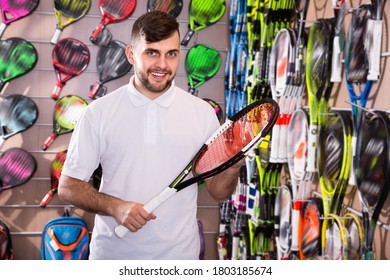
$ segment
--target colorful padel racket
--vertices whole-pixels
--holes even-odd
[[[183,5],[183,1],[181,0],[148,0],[147,9],[148,13],[150,11],[159,10],[167,13],[171,15],[176,18],[181,13]]]
[[[37,51],[33,45],[29,42],[21,38],[15,37],[0,41],[0,90],[4,87],[5,83],[26,74],[34,68],[36,64],[38,59],[38,55]]]
[[[53,49],[52,54],[52,61],[57,80],[57,82],[51,95],[53,99],[57,100],[61,92],[64,85],[72,78],[81,74],[87,67],[89,63],[90,59],[90,52],[88,48],[85,44],[78,40],[73,38],[65,38],[56,43]]]
[[[202,85],[207,81],[216,75],[221,65],[222,61],[221,57],[218,51],[214,48],[210,46],[203,44],[197,44],[190,48],[188,52],[186,57],[185,66],[187,74],[189,87],[189,91],[191,94],[195,94],[196,89]]]
[[[46,150],[58,136],[64,134],[73,132],[74,129],[81,115],[88,104],[85,100],[80,97],[76,95],[68,95],[59,99],[56,103],[54,108],[53,121],[53,131],[49,137],[46,140],[41,147],[42,150]]]
[[[389,193],[390,187],[390,154],[389,150],[390,144],[390,121],[386,112],[382,111],[374,111],[373,114],[365,114],[360,128],[357,135],[356,152],[355,164],[357,185],[360,197],[362,208],[364,232],[365,238],[364,255],[364,259],[369,260],[375,260],[373,246],[374,235],[378,219]]]
[[[188,30],[186,34],[181,42],[181,45],[187,46],[194,33],[198,31],[202,30],[214,24],[220,20],[224,14],[226,9],[226,5],[225,0],[191,0],[189,7],[189,25]]]
[[[31,127],[36,121],[38,117],[38,108],[35,102],[30,98],[26,96],[18,94],[14,94],[5,97],[1,100],[0,105],[0,126],[1,130],[0,147],[1,147],[4,141],[10,137],[16,134],[24,131]]]
[[[108,24],[118,22],[126,19],[132,14],[135,9],[137,0],[99,0],[99,6],[102,17],[100,22],[97,27],[93,32],[90,38],[90,41],[95,44],[97,41],[99,36],[102,31]]]
[[[111,40],[108,46],[100,46],[97,56],[96,65],[99,77],[98,81],[92,86],[88,96],[93,99],[104,96],[107,92],[107,88],[103,85],[110,81],[121,77],[127,73],[131,70],[132,66],[128,61],[125,51],[126,51],[126,44],[120,41],[116,40]]]
[[[88,12],[90,8],[91,4],[91,0],[53,0],[54,4],[54,8],[57,21],[56,29],[51,41],[52,45],[57,43],[64,28],[75,22],[85,16]]]
[[[57,153],[54,159],[51,164],[50,172],[50,176],[51,180],[50,189],[46,195],[44,197],[40,203],[40,207],[45,208],[48,204],[49,202],[57,192],[58,188],[59,181],[67,153],[67,150],[64,150]]]
[[[20,19],[29,15],[35,10],[39,3],[39,0],[0,0],[0,6],[2,19],[2,23],[0,25],[0,38],[4,31],[9,24]]]
[[[0,191],[1,191],[19,186],[29,181],[35,172],[37,167],[37,163],[34,157],[27,151],[21,148],[15,148],[17,147],[6,150],[0,157]]]
[[[150,213],[168,199],[179,191],[199,181],[215,175],[225,170],[245,157],[249,150],[263,139],[268,134],[275,122],[279,111],[277,103],[270,99],[263,99],[244,108],[231,118],[226,121],[204,144],[193,159],[173,182],[167,187],[163,189],[161,193],[144,205],[145,210]],[[125,226],[120,225],[115,228],[115,234],[119,237],[124,237],[128,230]],[[192,170],[194,176],[187,180],[183,181]]]

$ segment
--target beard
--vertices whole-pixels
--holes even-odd
[[[136,74],[141,82],[145,88],[151,92],[157,93],[161,93],[166,91],[171,85],[174,78],[174,74],[172,77],[172,72],[167,72],[167,74],[169,78],[164,82],[158,83],[159,82],[154,82],[154,83],[148,78],[149,74],[154,70],[149,70],[146,72],[136,71]],[[156,70],[158,71],[154,71],[155,72],[164,72],[160,70]]]

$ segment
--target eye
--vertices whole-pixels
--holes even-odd
[[[153,50],[149,50],[146,52],[148,56],[156,56],[157,54],[157,52]]]
[[[178,52],[176,51],[170,51],[172,52],[168,52],[167,55],[168,58],[176,58],[178,56]]]

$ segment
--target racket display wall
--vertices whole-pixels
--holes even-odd
[[[41,151],[41,146],[52,131],[53,110],[55,102],[50,95],[57,81],[52,63],[52,54],[53,46],[50,42],[56,27],[56,19],[52,1],[41,0],[36,10],[29,16],[12,23],[5,30],[2,39],[13,37],[20,37],[32,43],[38,51],[38,63],[32,71],[12,81],[3,89],[2,94],[7,95],[18,93],[25,94],[35,101],[39,109],[39,117],[35,125],[26,131],[8,139],[1,148],[1,152],[13,147],[21,147],[32,153],[38,164],[38,168],[32,179],[22,186],[4,191],[0,195],[0,219],[6,222],[12,234],[15,259],[24,260],[40,259],[40,249],[41,235],[44,225],[50,220],[63,215],[65,208],[70,207],[70,214],[84,218],[92,231],[95,216],[70,206],[61,201],[56,194],[45,209],[39,206],[42,199],[49,190],[50,186],[50,165],[57,152],[67,149],[71,134],[60,135],[46,151]],[[87,45],[91,54],[90,62],[86,70],[80,75],[69,80],[62,89],[61,96],[72,94],[82,97],[89,103],[93,102],[88,96],[90,88],[98,79],[96,67],[96,56],[99,48],[89,41],[89,37],[100,22],[101,16],[97,1],[92,1],[91,7],[87,15],[64,29],[60,38],[76,38]],[[197,43],[208,44],[219,50],[224,62],[228,43],[228,11],[217,24],[195,34],[187,46],[182,48],[183,54],[176,80],[176,85],[188,90],[188,81],[185,68],[185,57],[190,47]],[[198,217],[203,224],[206,247],[205,259],[217,259],[216,239],[218,234],[219,216],[219,205],[211,199],[206,190],[202,188],[199,192],[199,200]],[[109,24],[107,27],[113,35],[113,39],[128,43],[133,21],[147,10],[147,1],[139,0],[133,14],[128,19],[121,22]],[[214,100],[224,107],[224,89],[223,66],[217,75],[198,88],[198,96],[202,98],[209,98]],[[184,5],[181,13],[177,18],[180,25],[180,31],[183,37],[188,29],[188,14],[189,0],[183,0]],[[118,79],[105,84],[109,92],[128,82],[132,71]]]

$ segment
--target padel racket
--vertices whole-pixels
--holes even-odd
[[[37,167],[37,163],[34,157],[27,151],[21,148],[15,148],[17,147],[6,150],[0,157],[0,191],[1,191],[19,186],[29,181],[35,172]]]
[[[211,99],[207,98],[203,98],[203,100],[207,101],[214,109],[215,112],[220,123],[221,125],[224,121],[224,114],[222,108],[218,103]]]
[[[26,130],[32,126],[36,121],[38,117],[38,108],[35,102],[30,98],[26,96],[18,94],[14,94],[12,95],[6,96],[1,100],[0,105],[0,125],[1,129],[0,148],[4,141],[15,134],[20,133]]]
[[[91,0],[53,0],[54,4],[54,8],[57,21],[56,29],[51,41],[52,44],[56,44],[58,41],[64,28],[77,21],[83,17],[87,14],[90,8],[91,4]]]
[[[181,13],[183,5],[183,1],[181,0],[148,0],[147,9],[148,13],[150,11],[159,10],[167,13],[176,18]]]
[[[56,43],[53,49],[52,54],[52,61],[57,80],[57,82],[51,95],[53,99],[57,100],[61,92],[64,85],[72,78],[81,74],[87,67],[89,63],[90,59],[90,52],[88,48],[85,44],[78,40],[73,38],[65,38]]]
[[[383,206],[388,196],[390,184],[390,154],[389,150],[390,144],[390,121],[386,113],[382,111],[374,111],[373,114],[366,114],[357,135],[357,148],[355,162],[357,185],[359,191],[362,208],[364,232],[365,238],[364,259],[369,260],[374,259],[373,240],[377,222]]]
[[[54,108],[53,119],[53,131],[49,137],[46,140],[41,147],[42,150],[47,150],[54,140],[60,135],[73,132],[74,129],[81,115],[88,104],[85,100],[78,96],[74,95],[68,95],[59,99],[56,103]]]
[[[128,61],[125,51],[126,49],[126,44],[120,41],[116,40],[111,40],[107,46],[100,46],[98,52],[96,61],[96,65],[99,77],[98,81],[92,86],[88,96],[92,99],[103,96],[107,93],[107,89],[104,84],[112,80],[119,78],[123,76],[131,70],[132,66]]]
[[[187,46],[192,37],[194,33],[204,29],[214,24],[220,20],[224,14],[226,9],[226,5],[225,0],[191,0],[189,7],[189,23],[188,30],[186,34],[181,41],[181,45]]]
[[[347,231],[345,227],[344,223],[341,218],[337,215],[333,214],[327,214],[323,220],[321,237],[322,241],[322,254],[324,259],[337,260],[347,260],[348,244],[348,238]]]
[[[203,44],[197,44],[190,48],[187,54],[185,62],[185,66],[188,79],[189,91],[191,94],[195,94],[196,89],[202,85],[216,74],[221,66],[222,60],[218,50],[210,46]]]
[[[50,189],[46,195],[43,198],[40,203],[40,207],[45,208],[48,204],[49,202],[57,192],[58,188],[58,185],[61,174],[65,160],[66,160],[67,150],[65,150],[57,153],[54,159],[51,164],[50,172],[50,176],[51,182]]]
[[[99,6],[102,17],[100,22],[97,27],[93,32],[90,38],[90,41],[95,44],[96,44],[99,36],[102,31],[107,25],[111,23],[115,23],[126,19],[132,14],[135,9],[137,0],[99,0]]]
[[[0,0],[0,7],[1,11],[2,21],[0,25],[0,37],[2,36],[7,26],[13,22],[18,20],[31,14],[35,10],[39,3],[39,0]]]
[[[0,90],[4,87],[5,83],[26,74],[32,70],[35,66],[38,59],[38,55],[37,51],[33,45],[29,42],[21,38],[15,37],[0,41]]]
[[[198,152],[193,159],[173,182],[158,195],[144,205],[146,211],[150,213],[165,201],[179,191],[199,181],[213,176],[227,169],[237,162],[245,157],[248,151],[268,134],[275,122],[279,111],[277,103],[270,99],[264,99],[247,106],[225,122],[205,143]],[[115,227],[115,232],[118,237],[123,237],[129,230],[122,225]],[[183,181],[191,171],[195,176],[187,180]]]

